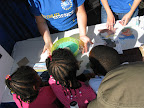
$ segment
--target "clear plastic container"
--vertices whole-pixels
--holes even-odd
[[[76,101],[72,101],[70,104],[70,108],[79,108],[78,103]]]
[[[140,23],[139,27],[143,30],[144,30],[144,16],[140,16]]]
[[[136,18],[136,26],[139,26],[140,22],[139,17],[138,15]]]

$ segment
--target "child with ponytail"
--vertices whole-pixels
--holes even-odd
[[[10,89],[13,96],[13,98],[18,107],[19,108],[58,108],[58,104],[56,103],[60,103],[53,92],[50,86],[45,86],[41,79],[38,75],[34,69],[28,66],[23,66],[19,68],[10,76],[11,75],[7,75],[5,82],[8,88]]]
[[[51,76],[49,80],[49,83],[54,92],[59,100],[63,103],[66,108],[70,108],[70,104],[72,101],[76,101],[78,104],[79,108],[86,108],[88,103],[97,97],[96,96],[96,95],[92,89],[87,85],[83,82],[79,81],[76,77],[76,73],[79,68],[78,62],[70,50],[66,49],[58,49],[54,51],[53,50],[52,56],[47,59],[46,62],[46,66],[47,64],[48,71]]]

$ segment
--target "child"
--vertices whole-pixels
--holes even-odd
[[[50,75],[52,75],[52,77],[50,77],[49,82],[50,85],[57,97],[61,102],[62,103],[63,103],[66,108],[69,108],[72,101],[76,101],[77,102],[79,107],[82,108],[86,108],[88,103],[94,99],[96,98],[96,94],[94,92],[90,87],[91,86],[86,85],[85,83],[78,80],[77,80],[76,76],[76,72],[79,68],[78,62],[70,50],[66,49],[60,49],[53,51],[52,56],[53,57],[49,57],[46,61],[47,67]]]
[[[11,75],[7,75],[5,82],[7,86],[11,91],[13,94],[13,98],[18,107],[19,108],[58,108],[56,104],[58,101],[50,86],[44,86],[44,85],[41,79],[38,75],[34,69],[28,66],[23,66],[19,68],[10,76]]]
[[[144,63],[142,62],[134,62],[136,63],[132,63],[125,65],[121,65],[114,69],[109,72],[102,81],[99,88],[97,96],[98,97],[94,100],[89,103],[88,108],[144,108],[144,92],[143,94],[144,89],[143,85],[144,79]]]
[[[89,81],[89,85],[92,87],[96,94],[97,92],[97,91],[101,82],[106,74],[106,73],[110,71],[114,68],[115,68],[121,64],[125,62],[130,62],[143,61],[143,54],[144,56],[143,46],[139,47],[140,48],[135,48],[122,51],[125,53],[121,54],[117,54],[119,53],[114,49],[110,47],[102,45],[98,45],[100,46],[96,46],[90,51],[89,58],[90,62],[90,66],[93,70],[96,75],[95,78],[91,78]]]
[[[106,74],[107,72],[120,65],[120,58],[118,52],[114,49],[110,47],[102,45],[98,45],[100,46],[96,46],[90,51],[89,58],[90,62],[90,66],[93,70],[96,76],[94,77],[96,78],[92,78],[89,80],[89,84],[91,87],[95,92],[96,94],[97,92],[97,91],[101,82]]]

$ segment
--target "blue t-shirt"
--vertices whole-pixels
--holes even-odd
[[[63,31],[67,30],[68,29],[69,29],[77,24],[76,9],[77,7],[81,6],[84,2],[86,0],[65,0],[64,2],[61,0],[28,0],[30,5],[30,9],[32,13],[36,16],[38,16],[42,15],[47,21],[48,26],[56,30]]]
[[[113,12],[120,13],[128,13],[130,10],[134,0],[107,0],[109,5]],[[102,3],[101,2],[101,4],[102,4]]]

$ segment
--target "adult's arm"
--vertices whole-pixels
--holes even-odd
[[[35,16],[36,21],[37,25],[38,28],[40,33],[43,37],[43,39],[45,43],[43,50],[43,52],[41,53],[43,53],[47,50],[48,55],[52,54],[51,53],[51,51],[52,43],[51,38],[48,26],[45,19],[41,16]]]
[[[106,11],[107,15],[107,24],[106,25],[109,30],[113,30],[114,28],[113,27],[115,23],[115,18],[110,8],[107,0],[101,0],[102,3]]]
[[[89,37],[87,37],[86,32],[87,21],[87,17],[86,12],[84,6],[84,2],[81,6],[77,7],[76,13],[77,17],[78,24],[80,35],[80,40],[83,41],[84,45],[83,48],[82,53],[87,52],[87,44],[88,42],[92,43]]]
[[[120,22],[124,27],[128,22],[136,9],[140,3],[142,1],[140,0],[134,0],[133,5],[132,5],[130,10],[127,14],[123,16],[122,20]]]

